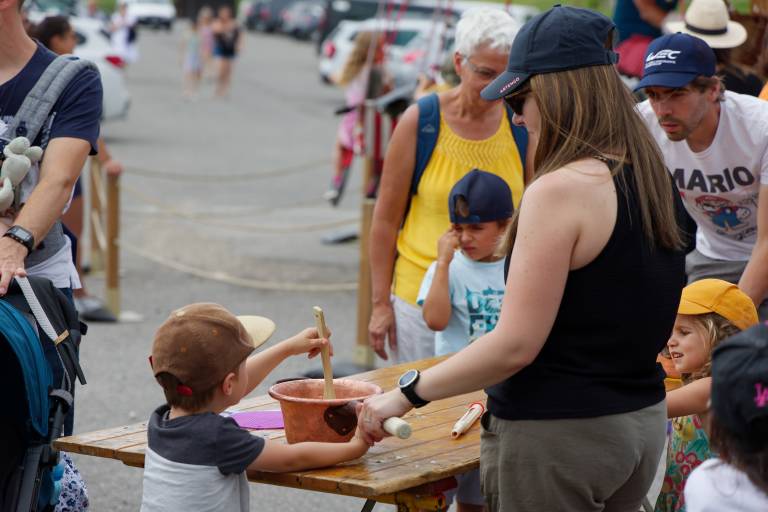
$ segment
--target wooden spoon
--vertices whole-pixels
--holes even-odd
[[[328,344],[321,349],[321,354],[324,378],[324,388],[323,399],[336,399],[335,392],[333,385],[333,374],[330,356],[330,349]],[[318,333],[321,338],[327,338],[327,328],[325,323],[323,310],[316,305],[313,309],[313,313],[316,321],[316,325]]]

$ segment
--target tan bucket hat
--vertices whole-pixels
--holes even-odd
[[[730,20],[727,6],[723,0],[693,0],[689,5],[685,13],[684,21],[670,21],[665,24],[665,29],[670,33],[682,32],[703,39],[712,49],[725,49],[738,47],[746,41],[747,35],[745,27],[739,23]]]

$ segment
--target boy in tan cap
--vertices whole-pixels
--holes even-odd
[[[309,328],[252,357],[247,357],[272,335],[275,324],[264,317],[236,317],[218,304],[200,303],[186,306],[173,312],[156,333],[150,358],[155,377],[163,388],[168,403],[154,410],[149,422],[141,512],[185,511],[249,511],[249,491],[245,473],[247,469],[276,472],[301,470],[332,465],[362,456],[370,447],[357,434],[348,443],[300,443],[288,445],[254,436],[220,413],[237,403],[257,386],[269,372],[288,356],[306,353],[313,358],[330,341],[319,337],[317,329]]]

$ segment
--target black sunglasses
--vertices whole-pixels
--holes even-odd
[[[504,101],[511,109],[514,113],[519,116],[523,115],[523,108],[526,98],[530,91],[521,91],[504,97]]]

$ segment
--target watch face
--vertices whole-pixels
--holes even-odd
[[[418,376],[418,370],[409,370],[400,377],[398,384],[400,388],[406,387],[410,385]]]

